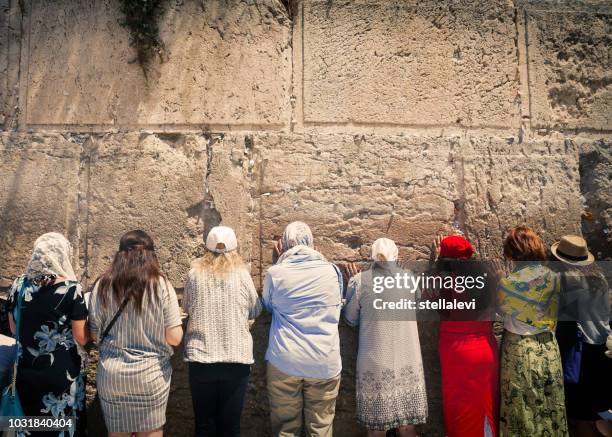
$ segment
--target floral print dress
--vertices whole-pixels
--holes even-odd
[[[9,311],[14,311],[16,307],[18,290],[22,289],[23,297],[21,306],[20,341],[18,356],[17,391],[26,416],[48,416],[56,418],[71,417],[77,420],[84,407],[85,389],[81,361],[72,333],[71,320],[87,320],[87,311],[81,286],[76,281],[66,281],[46,286],[36,287],[23,278],[16,279],[9,296]],[[60,432],[36,432],[37,437],[47,436],[72,437],[75,433],[74,428],[70,431]],[[26,282],[22,288],[20,281]]]

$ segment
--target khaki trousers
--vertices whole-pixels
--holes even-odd
[[[273,437],[299,437],[304,426],[307,437],[332,437],[332,428],[335,411],[336,399],[338,394],[340,382],[340,376],[328,379],[304,378],[287,375],[276,368],[268,362],[267,367],[267,387],[270,403],[271,425]]]

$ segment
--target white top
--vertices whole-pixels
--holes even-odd
[[[251,337],[249,320],[255,319],[262,312],[262,306],[250,275],[245,268],[229,272],[226,277],[213,274],[196,266],[189,273],[184,290],[183,307],[189,318],[185,336],[184,357],[185,361],[205,363],[232,363],[253,364],[253,342]]]
[[[545,328],[541,328],[535,327],[515,319],[510,315],[505,314],[504,317],[504,328],[508,331],[520,335],[534,335],[545,332],[549,331]]]

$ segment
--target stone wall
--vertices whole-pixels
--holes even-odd
[[[451,0],[447,1],[311,0],[289,2],[289,7],[277,0],[167,0],[159,31],[166,46],[162,62],[155,61],[145,79],[115,0],[54,1],[0,0],[0,235],[0,287],[22,271],[35,238],[46,231],[62,231],[75,244],[75,263],[86,286],[108,265],[123,231],[140,227],[154,236],[164,270],[180,292],[190,259],[202,253],[202,234],[221,221],[235,228],[257,286],[271,261],[273,244],[289,221],[300,219],[312,225],[318,249],[336,262],[363,260],[373,239],[383,235],[394,239],[408,258],[428,258],[430,241],[456,225],[468,235],[482,256],[497,257],[506,229],[524,223],[534,226],[549,243],[563,233],[583,231],[601,257],[611,257],[610,146],[612,142],[612,6],[606,1]],[[243,417],[243,433],[248,436],[269,434],[263,360],[270,317],[264,315],[254,326],[256,360]],[[361,435],[354,418],[355,333],[342,325],[343,382],[337,409],[336,436]],[[421,435],[443,436],[436,326],[430,323],[420,326],[429,395],[430,418]],[[185,368],[177,354],[167,429],[170,437],[191,431],[192,419]],[[101,435],[95,414],[90,427]]]

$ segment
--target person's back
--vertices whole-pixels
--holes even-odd
[[[85,424],[80,419],[85,399],[84,372],[77,345],[84,346],[89,340],[89,333],[86,326],[87,310],[82,290],[70,261],[72,257],[72,245],[63,235],[53,232],[42,235],[36,240],[30,261],[24,274],[15,280],[9,293],[8,308],[10,329],[16,338],[17,350],[16,391],[25,416],[70,417],[76,424],[77,433]],[[58,432],[48,432],[47,436],[63,434]],[[3,346],[0,355],[6,354]]]
[[[247,267],[238,252],[238,243],[234,230],[225,226],[217,226],[212,228],[206,238],[206,252],[203,257],[194,261],[185,284],[183,306],[189,318],[185,341],[185,359],[188,363],[190,387],[195,419],[195,436],[221,435],[235,437],[240,435],[240,420],[253,357],[253,343],[250,331],[250,322],[259,315],[262,309],[260,300]]]
[[[218,275],[194,265],[189,273],[185,288],[183,306],[189,317],[184,343],[186,361],[191,361],[204,363],[227,362],[253,364],[253,343],[250,331],[250,322],[258,316],[261,311],[261,305],[250,275],[246,267],[227,272],[225,276]]]
[[[172,371],[170,360],[173,351],[172,347],[180,343],[182,336],[182,323],[176,294],[170,283],[163,276],[155,252],[153,240],[143,231],[132,231],[123,235],[111,266],[99,279],[94,287],[90,301],[90,323],[92,334],[96,337],[100,354],[96,377],[96,384],[107,428],[111,436],[121,433],[127,433],[150,437],[162,435]]]
[[[287,226],[281,239],[282,255],[266,274],[262,299],[264,306],[272,315],[267,353],[267,384],[270,407],[272,434],[276,436],[300,436],[305,426],[307,435],[332,436],[332,427],[340,381],[341,364],[338,326],[342,302],[342,276],[339,270],[314,249],[312,233],[306,223],[294,222]]]
[[[554,261],[552,267],[561,274],[561,292],[559,318],[556,334],[563,362],[565,399],[565,404],[568,417],[575,423],[575,433],[577,437],[598,435],[596,421],[600,418],[599,413],[610,408],[612,404],[612,361],[606,355],[607,348],[606,344],[610,331],[610,290],[604,274],[606,264],[595,264],[595,257],[588,249],[587,243],[582,237],[575,235],[565,235],[559,241],[552,245],[550,250]]]
[[[334,265],[306,250],[301,250],[289,256],[280,263],[270,268],[266,277],[264,296],[266,306],[272,314],[272,325],[270,330],[269,345],[266,358],[282,371],[291,375],[318,378],[329,378],[337,375],[341,369],[338,327],[342,300],[339,273]]]
[[[128,304],[117,319],[105,340],[99,347],[101,361],[110,365],[111,360],[117,360],[123,362],[140,362],[145,366],[159,366],[160,361],[165,365],[173,353],[173,349],[166,341],[165,332],[167,324],[180,323],[180,315],[171,304],[176,300],[176,294],[170,283],[164,278],[160,277],[157,296],[143,295],[142,308],[138,308],[134,305]],[[93,289],[90,303],[93,322],[96,331],[107,326],[117,312],[121,303],[115,299],[111,291],[108,304],[104,305],[100,296],[98,284]],[[116,371],[137,372],[137,368],[121,369],[117,368]]]
[[[412,272],[401,269],[397,264],[398,248],[392,240],[380,237],[373,244],[371,250],[372,264],[369,269],[355,274],[348,282],[344,315],[346,322],[351,326],[359,326],[359,344],[356,371],[356,398],[358,423],[367,429],[370,436],[385,435],[388,430],[395,429],[398,436],[416,436],[415,424],[426,423],[428,411],[425,382],[415,310],[406,308],[397,310],[385,308],[383,303],[411,300],[409,293],[390,279],[412,276]],[[385,290],[376,290],[380,284]],[[350,275],[353,266],[346,270]],[[394,283],[391,287],[382,284]]]

